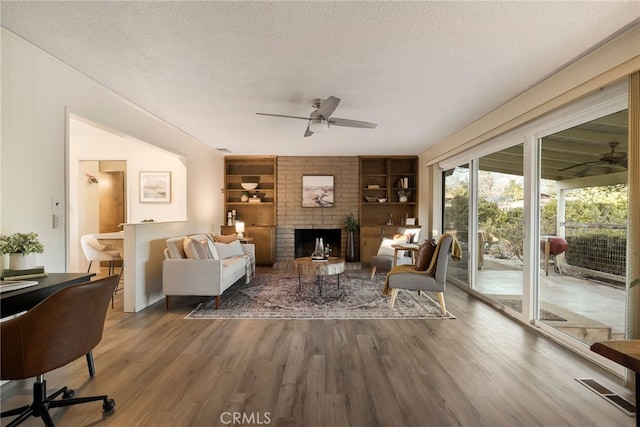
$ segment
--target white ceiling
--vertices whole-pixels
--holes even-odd
[[[518,2],[241,2],[25,2],[1,1],[2,25],[154,114],[213,147],[227,147],[235,154],[316,155],[417,154],[498,107],[640,17],[640,1]],[[313,110],[311,100],[332,95],[343,99],[333,116],[379,123],[376,129],[331,128],[329,132],[305,138],[306,121],[255,115],[264,112],[307,117]]]

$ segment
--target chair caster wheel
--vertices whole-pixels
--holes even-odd
[[[104,401],[103,406],[103,411],[107,412],[113,410],[115,406],[115,401],[112,399],[108,399]]]
[[[63,392],[62,397],[64,399],[69,399],[74,397],[75,396],[75,392],[72,390],[65,390],[67,391]]]

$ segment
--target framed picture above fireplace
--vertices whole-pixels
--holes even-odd
[[[302,178],[302,207],[311,207],[316,208],[329,207],[333,207],[334,203],[334,176],[330,175],[304,175]]]

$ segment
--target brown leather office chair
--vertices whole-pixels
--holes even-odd
[[[113,275],[102,279],[70,286],[53,294],[23,315],[0,323],[0,380],[19,380],[31,377],[36,377],[33,389],[33,402],[29,405],[1,412],[0,417],[19,415],[7,426],[16,426],[32,416],[41,417],[45,425],[50,426],[54,425],[48,408],[62,407],[94,401],[103,400],[103,411],[112,411],[116,403],[106,395],[87,397],[73,398],[74,392],[65,386],[47,397],[44,374],[67,364],[89,353],[101,341],[106,314],[111,296],[118,283],[119,275]],[[62,400],[54,400],[61,395]]]

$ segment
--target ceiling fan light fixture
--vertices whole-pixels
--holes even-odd
[[[311,132],[316,133],[325,132],[329,130],[329,123],[327,120],[320,118],[314,118],[309,120],[309,129]]]
[[[256,114],[261,115],[288,118],[308,120],[308,126],[304,133],[304,137],[309,137],[318,132],[327,132],[331,126],[358,128],[366,128],[375,129],[378,124],[349,119],[334,118],[332,115],[340,102],[339,98],[332,96],[324,100],[320,99],[314,99],[313,107],[317,109],[310,114],[309,118],[297,116],[266,113],[257,112]]]

